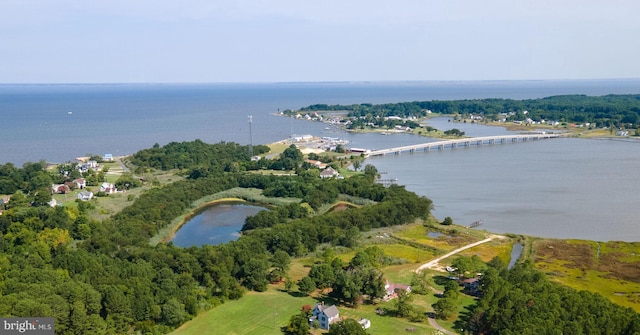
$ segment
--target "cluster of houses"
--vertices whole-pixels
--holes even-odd
[[[78,178],[72,181],[68,181],[62,184],[53,184],[51,187],[51,194],[66,194],[78,189],[82,191],[77,194],[77,198],[83,201],[89,201],[94,197],[94,193],[86,189],[87,183],[85,178]],[[76,167],[79,172],[84,174],[90,170],[99,170],[101,167],[97,160],[93,160],[81,161]],[[117,193],[118,191],[114,184],[105,182],[100,185],[99,192],[110,194]],[[110,154],[105,154],[102,160],[108,161],[112,161],[114,157]],[[55,207],[55,204],[51,205]]]
[[[87,184],[85,178],[78,178],[74,180],[66,182],[63,184],[52,184],[51,189],[52,194],[65,194],[77,189],[83,190],[77,194],[77,198],[83,201],[88,201],[92,199],[94,195],[94,193],[86,189]],[[113,194],[118,192],[118,191],[114,184],[105,182],[100,185],[99,192],[107,194]]]
[[[111,183],[105,182],[100,185],[100,187],[99,192],[107,194],[113,194],[118,192],[117,188]],[[85,190],[77,194],[78,199],[82,200],[83,201],[87,201],[92,199],[94,195],[92,191]]]

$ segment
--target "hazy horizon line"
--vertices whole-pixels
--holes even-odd
[[[0,83],[0,85],[102,85],[175,85],[222,84],[226,85],[235,84],[347,84],[360,83],[364,84],[371,83],[447,83],[478,83],[482,82],[486,83],[495,82],[567,82],[590,81],[631,81],[640,80],[640,77],[623,77],[621,78],[591,78],[569,79],[449,79],[451,80],[441,79],[413,80],[341,80],[319,81],[185,81],[131,82],[14,82]]]

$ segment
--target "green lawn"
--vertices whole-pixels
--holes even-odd
[[[259,335],[282,334],[280,328],[288,323],[291,316],[299,312],[304,304],[314,305],[316,301],[310,297],[296,297],[276,289],[271,289],[266,292],[259,293],[253,292],[246,293],[241,299],[227,302],[209,311],[203,313],[196,318],[188,322],[171,334],[190,335],[223,334],[231,335],[238,334],[254,334]]]
[[[287,293],[273,287],[266,292],[259,293],[249,292],[239,300],[229,301],[209,311],[202,313],[196,318],[186,323],[170,334],[177,335],[198,335],[217,334],[236,335],[245,334],[268,335],[282,335],[281,327],[287,324],[291,316],[299,312],[302,306],[306,304],[313,306],[318,300],[311,297],[295,297]],[[405,319],[376,315],[375,309],[395,302],[391,301],[380,305],[363,305],[355,309],[339,306],[340,316],[344,318],[352,318],[358,320],[363,317],[371,320],[372,326],[367,332],[372,335],[382,335],[395,334],[400,331],[404,332],[406,328],[416,328],[416,334],[429,334],[432,330],[426,321],[422,323],[412,323]],[[319,330],[316,334],[322,334]]]

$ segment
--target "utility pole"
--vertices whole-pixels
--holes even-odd
[[[251,115],[248,116],[250,137],[249,149],[249,152],[250,158],[253,157],[252,137],[252,115]]]

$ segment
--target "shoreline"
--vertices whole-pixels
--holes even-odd
[[[209,207],[224,203],[247,203],[248,201],[244,199],[230,197],[228,198],[224,198],[207,201],[193,208],[188,212],[174,219],[176,221],[163,228],[154,236],[150,240],[150,245],[156,245],[160,243],[169,243],[175,236],[175,235],[180,228],[198,214]]]

